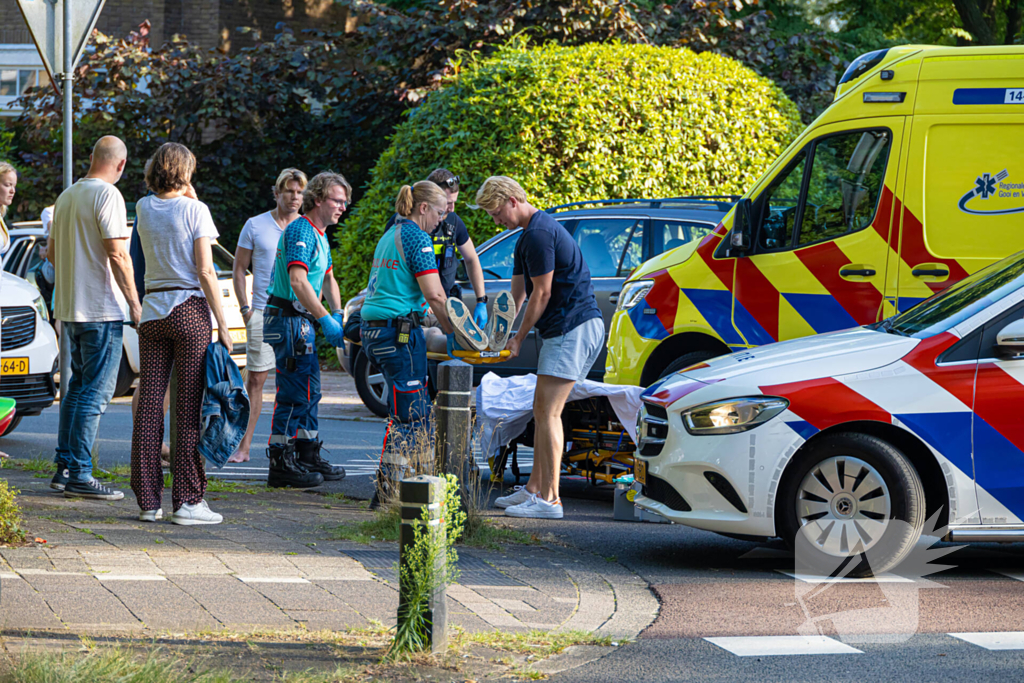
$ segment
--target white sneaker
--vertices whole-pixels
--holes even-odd
[[[509,291],[502,291],[497,294],[492,305],[491,315],[487,323],[486,333],[491,351],[500,352],[504,349],[511,334],[511,329],[516,316],[515,302]]]
[[[496,508],[503,509],[527,502],[533,494],[527,491],[526,486],[515,486],[512,494],[505,496],[498,497],[494,504]]]
[[[139,520],[145,522],[155,522],[163,518],[163,510],[162,509],[150,510],[142,510],[139,515]]]
[[[477,325],[469,311],[461,299],[451,297],[446,302],[446,310],[455,332],[455,337],[461,347],[479,352],[487,349],[488,341],[484,331]]]
[[[201,500],[199,503],[194,505],[184,504],[176,511],[172,515],[172,523],[182,525],[219,524],[223,519],[222,515],[213,512],[205,500]]]
[[[523,518],[560,519],[563,517],[563,507],[559,499],[552,503],[545,500],[534,494],[531,494],[530,499],[524,503],[506,508],[504,513],[508,516]]]

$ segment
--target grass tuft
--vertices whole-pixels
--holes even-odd
[[[604,646],[611,647],[614,639],[610,636],[598,635],[591,632],[576,630],[555,632],[532,630],[527,632],[510,633],[498,631],[480,632],[456,632],[452,639],[452,648],[462,648],[469,645],[480,645],[499,650],[543,658],[560,653],[569,647],[583,645]],[[623,639],[615,639],[620,644]]]
[[[16,657],[9,671],[0,675],[0,683],[231,683],[242,680],[222,671],[193,672],[192,667],[175,661],[161,654],[159,650],[151,652],[145,659],[138,660],[125,651],[118,649],[101,650],[85,648],[91,650],[84,654],[63,652],[59,654],[27,654]]]
[[[373,518],[365,521],[344,523],[333,527],[324,527],[328,540],[343,540],[366,544],[384,541],[397,542],[399,538],[400,520],[400,512],[398,506],[387,506],[376,512]],[[467,525],[467,530],[458,544],[495,550],[503,544],[536,545],[542,543],[538,537],[499,523],[477,517],[477,524]]]

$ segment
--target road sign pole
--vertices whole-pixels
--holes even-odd
[[[67,189],[72,185],[73,179],[73,76],[75,55],[73,50],[72,11],[72,0],[63,0],[63,72],[62,85],[63,107],[63,189]],[[64,401],[71,373],[70,362],[71,358],[69,333],[62,326],[61,342],[59,347],[60,353],[60,400]]]

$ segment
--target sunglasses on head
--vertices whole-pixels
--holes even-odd
[[[459,180],[460,180],[458,176],[454,176],[442,181],[439,183],[443,185],[447,188],[450,189],[459,184]]]

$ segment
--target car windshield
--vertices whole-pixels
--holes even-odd
[[[1019,252],[968,277],[901,314],[881,324],[880,330],[922,339],[945,332],[1011,293],[1024,286],[1024,252]]]
[[[234,259],[231,253],[218,243],[211,243],[212,259],[216,269],[218,278],[231,277],[232,273]]]

